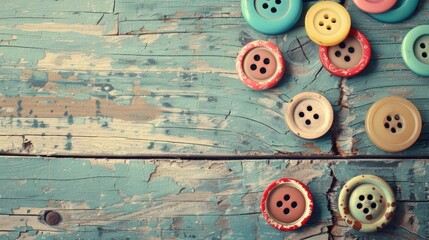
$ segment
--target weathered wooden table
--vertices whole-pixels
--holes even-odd
[[[0,174],[0,239],[192,239],[429,239],[429,233],[429,106],[428,101],[429,79],[416,76],[403,63],[399,47],[405,34],[415,26],[429,23],[429,0],[422,0],[413,18],[399,24],[382,24],[359,11],[350,0],[341,1],[351,14],[353,26],[363,31],[372,44],[373,56],[369,67],[357,77],[345,80],[332,76],[322,67],[318,57],[318,47],[307,38],[303,25],[304,13],[315,1],[305,1],[304,12],[297,26],[287,34],[269,36],[253,31],[241,16],[240,0],[213,0],[197,1],[175,0],[2,0],[0,12]],[[349,178],[364,173],[375,174],[385,179],[394,189],[398,203],[397,212],[391,224],[377,233],[363,234],[348,228],[339,215],[336,202],[341,187]],[[423,131],[417,143],[408,150],[395,154],[387,154],[372,145],[364,131],[364,117],[372,102],[389,95],[396,95],[408,98],[419,108],[423,119]],[[261,216],[259,205],[261,194],[268,184],[281,177],[293,177],[307,183],[315,198],[315,211],[307,225],[298,231],[282,232],[270,227]],[[249,90],[238,80],[235,69],[235,57],[243,45],[254,39],[273,41],[281,48],[287,63],[287,74],[275,89],[260,92]],[[296,94],[303,91],[314,91],[325,95],[334,107],[335,119],[332,130],[322,138],[311,141],[301,139],[289,131],[284,122],[285,104]],[[61,214],[60,224],[49,227],[43,216],[51,210]]]

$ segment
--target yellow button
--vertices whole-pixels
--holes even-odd
[[[332,46],[337,45],[347,38],[350,30],[351,24],[351,19],[349,14],[347,10],[341,5],[337,3],[329,1],[321,1],[312,6],[308,11],[305,18],[305,27],[307,34],[312,41],[319,45],[324,46]]]
[[[388,152],[396,152],[404,150],[408,148],[415,143],[421,133],[422,123],[421,116],[417,108],[408,100],[401,97],[387,97],[378,101],[372,105],[367,113],[365,121],[365,126],[368,137],[373,143],[375,145],[381,149]]]

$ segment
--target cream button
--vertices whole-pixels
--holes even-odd
[[[286,124],[292,132],[301,137],[307,139],[314,139],[323,136],[332,126],[334,116],[332,107],[328,100],[320,94],[312,92],[303,92],[293,97],[287,105],[286,114]]]
[[[387,152],[396,152],[404,150],[410,147],[418,138],[421,132],[422,124],[421,116],[418,110],[409,100],[397,96],[393,97],[387,97],[378,101],[371,106],[367,113],[365,121],[365,126],[367,134],[372,143],[381,149]]]
[[[338,205],[340,214],[347,224],[355,229],[355,230],[365,232],[373,232],[382,228],[388,224],[392,218],[396,207],[396,201],[392,190],[388,184],[382,179],[373,175],[360,175],[351,179],[345,184],[340,193],[338,201]]]

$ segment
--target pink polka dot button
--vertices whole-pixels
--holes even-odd
[[[306,186],[301,182],[297,180],[289,178],[282,178],[270,184],[264,192],[261,201],[261,208],[262,214],[268,223],[273,227],[283,231],[290,231],[295,230],[303,226],[310,218],[313,210],[314,205],[312,195],[307,186]]]
[[[358,8],[363,11],[367,13],[368,13],[376,14],[383,13],[389,10],[396,4],[397,0],[353,0],[353,1]]]
[[[239,79],[247,86],[256,90],[263,90],[271,88],[277,84],[281,79],[284,73],[285,65],[283,56],[279,48],[272,43],[260,40],[256,40],[247,44],[242,48],[238,54],[236,62],[236,68],[238,72]]]
[[[357,30],[352,28],[350,32],[348,37],[338,45],[330,47],[324,46],[319,46],[319,56],[323,66],[332,74],[336,76],[343,77],[351,77],[356,75],[363,71],[368,65],[370,61],[371,57],[371,49],[370,44],[368,40],[364,35],[364,34]]]

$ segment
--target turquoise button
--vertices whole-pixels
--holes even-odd
[[[414,72],[419,75],[429,77],[429,25],[421,25],[408,32],[403,41],[401,50],[403,59],[406,65]]]
[[[369,14],[370,16],[379,21],[386,23],[397,23],[405,20],[411,16],[414,12],[419,2],[419,0],[398,0],[392,9],[386,12],[379,14]]]
[[[242,10],[242,14],[245,19],[251,27],[260,32],[267,34],[279,34],[287,31],[293,27],[299,19],[302,11],[302,0],[242,0],[241,3]]]

